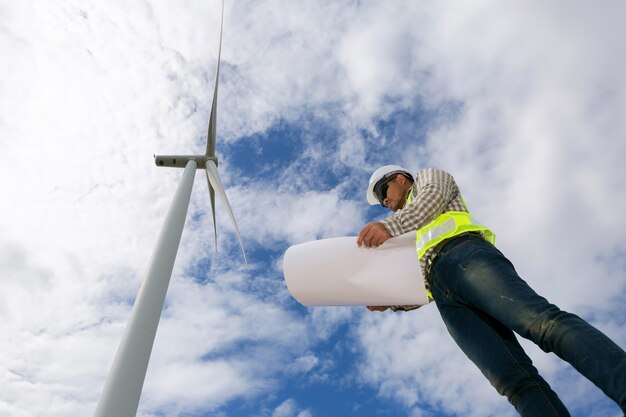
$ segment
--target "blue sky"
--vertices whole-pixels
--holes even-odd
[[[498,234],[498,245],[533,288],[559,306],[585,317],[624,347],[626,343],[626,196],[624,190],[626,143],[626,63],[623,1],[591,6],[579,1],[565,3],[418,1],[336,1],[226,0],[217,129],[220,170],[250,261],[245,266],[225,209],[217,203],[218,245],[216,252],[204,173],[197,173],[186,225],[143,390],[138,416],[217,416],[302,417],[341,416],[480,417],[517,415],[452,343],[433,305],[408,313],[369,313],[363,308],[333,307],[306,308],[289,296],[282,273],[282,257],[288,246],[320,238],[356,235],[364,224],[388,215],[381,207],[368,206],[363,195],[370,173],[382,164],[399,164],[413,170],[428,166],[442,167],[454,174],[473,213]],[[0,224],[0,359],[0,416],[92,416],[173,193],[183,171],[155,167],[152,154],[202,153],[216,70],[220,1],[206,0],[137,2],[66,0],[22,2],[0,1],[0,138],[5,158],[0,166],[0,190],[4,196]],[[566,364],[522,340],[533,361],[576,417],[622,416],[616,406]]]

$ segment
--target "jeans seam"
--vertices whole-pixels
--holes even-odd
[[[508,348],[498,333],[495,333],[497,339],[509,356],[513,361],[518,369],[522,371],[526,376],[530,378],[530,374],[522,367]],[[546,401],[546,402],[552,410],[555,417],[559,417],[558,411],[554,407],[552,403],[548,399],[548,397],[538,382],[534,382]]]

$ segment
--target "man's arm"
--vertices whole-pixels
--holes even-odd
[[[367,247],[376,247],[380,245],[391,237],[390,233],[388,231],[381,222],[374,222],[368,224],[363,228],[358,237],[357,243],[360,248],[363,244]]]
[[[413,198],[411,204],[399,210],[391,216],[381,221],[382,224],[392,237],[411,231],[417,230],[430,222],[445,210],[450,201],[458,195],[458,188],[453,177],[448,173],[440,169],[434,168],[428,168],[422,170],[417,173],[413,186]]]

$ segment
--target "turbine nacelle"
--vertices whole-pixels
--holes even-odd
[[[218,163],[218,159],[216,156],[198,155],[155,155],[155,165],[163,167],[171,167],[184,168],[189,160],[194,160],[197,164],[198,168],[205,169],[206,161],[210,160],[214,162],[217,167]]]

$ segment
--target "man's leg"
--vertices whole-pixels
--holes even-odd
[[[480,310],[520,335],[533,341],[546,352],[553,352],[568,362],[583,375],[599,387],[626,412],[626,352],[598,330],[576,315],[562,311],[537,294],[519,277],[511,263],[493,246],[476,237],[471,237],[459,243],[454,241],[444,247],[434,268],[444,277],[449,291],[454,294],[458,301]]]
[[[522,417],[570,417],[569,413],[559,398],[539,374],[511,331],[487,315],[468,306],[456,302],[445,286],[438,283],[437,279],[433,279],[432,292],[443,320],[449,332],[458,345],[468,357],[481,371],[500,394],[506,396]]]

